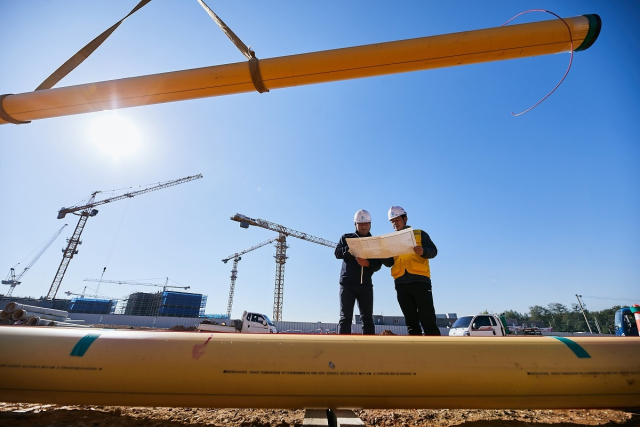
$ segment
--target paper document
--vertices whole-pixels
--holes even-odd
[[[408,228],[403,230],[379,236],[358,238],[347,238],[346,242],[349,247],[349,252],[357,257],[368,259],[381,258],[387,258],[403,254],[413,253],[413,249],[416,245],[415,237],[412,228]]]

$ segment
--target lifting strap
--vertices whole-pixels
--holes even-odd
[[[249,61],[248,62],[250,73],[255,88],[259,93],[270,92],[265,86],[260,73],[258,57],[256,58],[255,53],[251,48],[246,46],[232,30],[213,12],[203,0],[197,0],[204,9],[219,27],[232,42]]]
[[[68,60],[35,89],[36,91],[46,89],[50,89],[66,76],[92,54],[122,23],[127,18],[152,0],[141,0],[130,13],[101,34],[89,43]]]

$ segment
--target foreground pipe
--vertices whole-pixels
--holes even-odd
[[[14,313],[19,310],[23,310],[34,313],[39,313],[47,315],[60,317],[64,318],[68,317],[68,311],[59,310],[43,307],[22,304],[11,302],[5,307],[5,311],[10,313]]]
[[[640,408],[640,338],[627,338],[482,337],[448,337],[221,334],[1,327],[0,343],[14,351],[0,353],[0,401],[66,404],[189,407],[318,408],[530,408]]]
[[[49,321],[44,325],[48,326],[65,327],[86,328],[92,328],[92,326],[75,323],[58,321]]]
[[[571,49],[568,28],[560,19],[539,22],[362,46],[259,60],[259,68],[263,83],[270,90],[296,86],[414,71],[567,52]],[[8,116],[18,121],[25,121],[106,110],[255,91],[248,62],[237,63],[52,89],[7,96],[1,102]],[[570,28],[574,51],[585,50],[594,43],[600,31],[601,21],[596,14],[564,19]],[[8,123],[0,117],[0,124]]]

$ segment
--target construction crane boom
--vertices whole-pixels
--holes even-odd
[[[237,213],[230,219],[239,222],[242,228],[246,228],[250,225],[256,226],[275,231],[281,234],[298,238],[304,240],[323,245],[329,247],[334,248],[338,245],[333,242],[288,228],[281,225],[264,220],[251,218]]]
[[[90,201],[88,204],[66,208],[63,208],[59,211],[57,219],[63,219],[68,213],[73,213],[78,211],[95,207],[104,204],[113,202],[127,198],[131,198],[145,193],[162,189],[202,178],[202,173],[194,176],[190,176],[176,180],[163,182],[151,187],[128,193],[103,200],[95,202],[93,200],[97,194],[101,193],[101,191],[97,191],[92,194]]]
[[[274,231],[280,233],[276,241],[276,253],[275,257],[276,263],[276,269],[273,316],[274,320],[278,321],[282,320],[284,277],[284,269],[287,257],[286,250],[288,247],[286,243],[286,237],[290,236],[329,247],[334,248],[338,245],[333,242],[288,228],[281,225],[260,219],[256,219],[237,213],[230,219],[239,222],[242,228],[247,228],[251,225]]]
[[[266,241],[234,254],[222,260],[226,264],[229,260],[233,259],[233,267],[231,273],[231,281],[228,301],[227,312],[227,316],[230,320],[233,302],[235,283],[237,276],[237,267],[238,263],[241,259],[241,256],[247,253],[257,249],[273,242],[277,240],[277,238],[273,238]]]
[[[17,285],[21,284],[20,280],[26,273],[44,253],[49,247],[55,241],[62,231],[69,224],[64,224],[50,239],[42,248],[40,251],[23,270],[17,277],[15,274],[15,268],[11,268],[7,280],[2,280],[2,284],[10,285],[10,289],[5,296],[11,296],[13,291]]]
[[[236,258],[238,258],[243,255],[247,253],[257,249],[273,242],[276,241],[276,238],[273,238],[259,244],[253,246],[240,252],[231,255],[224,259],[222,259],[222,262],[226,263],[230,260]]]
[[[78,223],[71,238],[68,239],[68,245],[63,251],[63,258],[58,269],[46,298],[48,300],[52,300],[56,295],[71,259],[78,253],[77,246],[81,244],[80,237],[86,224],[87,218],[97,215],[98,211],[95,207],[104,204],[109,203],[126,198],[131,198],[141,194],[162,189],[194,180],[202,178],[202,173],[194,176],[190,176],[176,180],[163,182],[151,187],[102,200],[96,202],[94,197],[101,192],[99,191],[92,193],[87,204],[60,209],[57,218],[59,219],[64,218],[67,213],[73,213],[80,216]]]
[[[184,290],[190,289],[190,286],[179,286],[167,285],[169,278],[167,277],[164,285],[160,284],[147,283],[131,281],[117,280],[92,279],[86,278],[82,281],[92,282],[109,283],[143,286],[149,286],[162,287],[164,292],[167,288],[186,289]]]

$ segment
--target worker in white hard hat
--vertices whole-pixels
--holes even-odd
[[[436,318],[432,294],[429,261],[437,255],[437,248],[427,233],[423,230],[413,229],[416,245],[411,254],[401,255],[382,260],[384,265],[391,268],[391,273],[394,279],[398,302],[403,313],[409,335],[422,335],[424,329],[424,335],[440,336],[440,332],[436,322]],[[388,218],[391,222],[394,230],[398,231],[408,228],[407,221],[407,213],[401,206],[392,206],[388,212]]]
[[[343,259],[340,277],[340,309],[339,334],[351,334],[354,305],[357,300],[363,325],[363,334],[370,335],[376,334],[373,320],[373,291],[372,274],[381,268],[382,262],[377,259],[365,259],[356,257],[349,251],[349,247],[346,242],[346,238],[353,238],[370,237],[371,221],[371,216],[367,210],[358,210],[354,216],[355,232],[344,234],[340,239],[335,251],[336,259]]]

